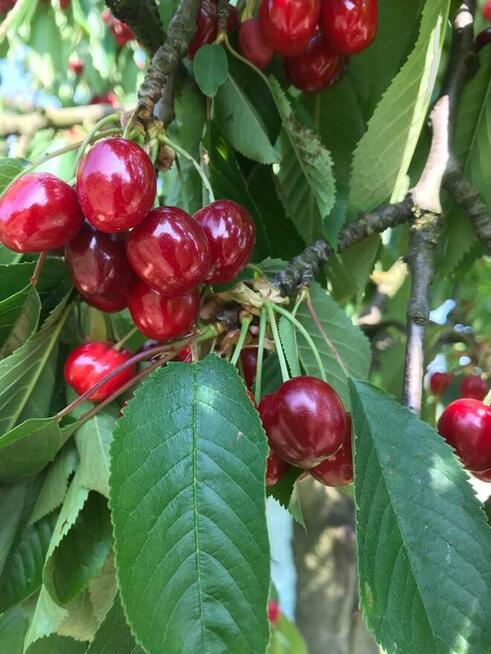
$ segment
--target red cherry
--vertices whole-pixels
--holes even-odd
[[[89,222],[103,232],[117,232],[129,229],[139,224],[152,207],[156,191],[156,178],[152,162],[144,150],[134,142],[121,138],[112,137],[96,142],[85,156],[78,167],[76,188],[80,204]]]
[[[342,404],[337,394],[329,384],[317,378],[308,376],[299,376],[284,382],[273,396],[265,396],[258,407],[270,446],[285,461],[302,468],[312,468],[336,452],[346,437],[347,429],[347,418]]]
[[[205,280],[210,283],[224,283],[233,280],[250,259],[255,245],[255,225],[248,212],[241,206],[233,201],[225,200],[219,200],[198,211],[194,216],[195,219],[203,229],[210,245],[212,264],[211,270]]]
[[[484,20],[489,21],[491,22],[491,0],[488,0],[484,5],[482,9],[482,13]]]
[[[68,62],[68,66],[71,71],[77,76],[81,75],[84,69],[84,65],[82,61],[79,59],[73,59]]]
[[[301,52],[315,32],[318,23],[320,10],[320,0],[263,0],[259,12],[259,23],[265,39],[274,50],[282,55],[294,55]]]
[[[267,608],[268,620],[273,624],[277,623],[281,614],[280,608],[277,602],[271,599],[268,603]]]
[[[55,249],[64,246],[80,229],[83,222],[83,215],[73,189],[63,181],[49,173],[30,173],[21,177],[10,186],[0,199],[0,241],[8,248],[14,251],[24,253],[28,252],[32,253]]]
[[[318,481],[327,486],[335,486],[333,487],[348,485],[353,482],[352,434],[351,414],[347,414],[347,418],[348,428],[346,434],[346,438],[337,452],[323,461],[321,464],[310,470],[310,474]]]
[[[346,54],[355,54],[367,48],[373,41],[377,35],[378,12],[377,0],[323,0],[321,12],[320,25],[331,47],[339,52]]]
[[[257,367],[258,349],[255,347],[247,347],[241,350],[240,357],[243,375],[245,380],[246,384],[249,388],[253,386],[256,377]]]
[[[65,246],[65,258],[71,278],[75,287],[89,304],[108,312],[119,311],[126,307],[126,292],[133,282],[134,277],[126,259],[124,239],[118,234],[106,234],[97,230],[86,222],[78,234]]]
[[[131,358],[131,353],[125,350],[116,350],[111,342],[90,342],[79,346],[72,351],[65,362],[64,371],[65,381],[81,396],[97,383]],[[136,365],[132,365],[116,375],[92,394],[88,398],[93,401],[100,401],[104,400],[130,380],[136,372]]]
[[[475,477],[481,481],[486,482],[491,482],[491,469],[489,469],[482,472],[472,472],[471,474]]]
[[[172,298],[166,297],[143,282],[137,281],[131,289],[128,295],[128,307],[135,323],[139,330],[149,338],[161,341],[165,341],[190,331],[198,317],[200,302],[199,292],[195,289],[187,295]]]
[[[110,105],[115,108],[119,107],[119,103],[115,94],[110,92],[111,93],[97,94],[93,95],[90,100],[88,104],[106,104]]]
[[[289,469],[289,464],[284,461],[274,452],[270,450],[267,460],[265,480],[267,486],[272,486],[279,482],[285,475]]]
[[[210,271],[211,263],[210,247],[203,229],[189,214],[176,207],[160,207],[150,212],[145,220],[127,236],[127,254],[129,262],[138,277],[165,295],[172,297],[185,294],[204,281]]]
[[[173,360],[176,361],[188,363],[192,362],[193,358],[193,356],[192,349],[190,345],[187,345],[179,351],[176,355]]]
[[[6,13],[15,6],[17,0],[0,0],[0,14],[4,14]]]
[[[322,33],[318,31],[309,41],[305,48],[300,54],[284,59],[285,72],[291,83],[299,89],[308,93],[316,93],[330,86],[339,80],[345,69],[346,58],[342,55],[333,51],[328,45]]]
[[[201,0],[197,20],[197,30],[194,38],[188,49],[188,55],[190,59],[193,59],[198,49],[204,45],[209,44],[214,42],[218,35],[218,11],[217,0]],[[238,13],[236,8],[230,5],[229,8],[229,15],[227,23],[227,31],[230,33],[237,25],[239,18]]]
[[[473,471],[481,472],[491,468],[491,407],[484,405],[481,401],[470,398],[461,398],[448,405],[443,412],[438,422],[438,431],[455,450],[465,467]]]
[[[273,50],[264,38],[258,20],[254,19],[249,19],[242,23],[239,29],[238,38],[240,49],[244,57],[260,69],[266,68],[270,64],[274,54]]]
[[[66,10],[70,7],[71,1],[72,0],[60,0],[60,7],[62,10]]]
[[[462,381],[460,387],[460,396],[464,398],[472,398],[478,400],[483,400],[487,394],[488,390],[488,383],[478,375],[472,375],[470,376],[466,376]]]
[[[436,396],[442,396],[451,384],[454,376],[450,373],[435,372],[430,376],[429,383],[429,388],[432,394]]]

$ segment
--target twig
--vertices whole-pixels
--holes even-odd
[[[108,104],[95,104],[75,107],[61,108],[48,108],[35,112],[24,114],[3,113],[0,122],[0,137],[4,137],[9,135],[22,134],[30,135],[41,129],[52,127],[60,129],[71,127],[75,125],[95,123],[105,117],[115,112],[114,108]]]
[[[153,55],[159,47],[164,41],[165,35],[161,25],[158,9],[154,0],[106,0],[106,4],[109,8],[114,16],[128,25],[141,45]]]

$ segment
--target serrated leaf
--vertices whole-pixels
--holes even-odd
[[[58,508],[62,504],[67,492],[69,478],[76,468],[78,460],[77,452],[74,447],[68,445],[60,453],[49,468],[29,519],[29,523],[32,524]]]
[[[195,79],[199,87],[203,94],[209,97],[214,97],[220,88],[226,81],[228,74],[228,62],[226,54],[223,47],[217,44],[204,44],[197,52],[193,61],[193,71]]]
[[[21,158],[0,158],[0,196],[4,192],[6,188],[13,180],[16,176],[20,174],[25,167],[30,163],[26,160]]]
[[[286,97],[275,78],[270,78],[270,83],[283,124],[278,141],[278,145],[281,161],[277,175],[279,191],[285,209],[295,226],[307,243],[324,236],[333,243],[337,235],[330,230],[327,218],[334,206],[335,198],[335,185],[332,168],[332,160],[329,152],[322,144],[318,136],[311,130],[301,125],[296,119]]]
[[[23,512],[24,502],[28,489],[28,485],[25,481],[11,486],[0,488],[0,524],[2,527],[0,530],[0,575],[2,572],[7,558],[15,537]]]
[[[69,291],[70,284],[65,265],[62,260],[53,258],[48,258],[45,263],[41,272],[36,288],[42,303],[47,306],[47,312],[54,308],[54,304],[58,301]],[[2,282],[0,286],[0,301],[7,298],[28,286],[37,262],[27,262],[4,264],[0,265],[0,278]],[[46,315],[46,309],[43,313]],[[53,302],[53,298],[57,299]]]
[[[404,654],[431,652],[437,654],[486,653],[491,647],[491,626],[489,619],[491,608],[491,532],[480,504],[452,450],[436,432],[382,391],[364,382],[356,381],[351,384],[355,439],[355,468],[356,518],[361,605],[367,624],[384,650]]]
[[[213,651],[244,651],[259,654],[264,651],[268,638],[266,609],[269,581],[269,550],[266,530],[264,480],[267,445],[257,412],[247,397],[244,385],[233,366],[213,354],[192,365],[172,363],[157,371],[140,386],[118,422],[111,451],[111,504],[119,585],[123,604],[133,632],[148,654],[176,654],[184,649],[203,654]]]
[[[116,423],[115,419],[108,411],[99,413],[83,425],[76,434],[75,438],[80,459],[79,472],[81,484],[87,488],[98,492],[109,498],[109,451],[112,440],[112,434]]]
[[[43,638],[38,641],[28,649],[28,654],[84,654],[86,645],[71,638],[57,635],[52,635],[47,637]]]
[[[10,654],[22,654],[24,638],[28,624],[28,620],[25,616],[20,608],[15,608],[0,616],[0,651]]]
[[[345,313],[323,289],[319,284],[313,283],[310,290],[310,299],[323,328],[323,333],[319,330],[305,305],[300,305],[297,315],[298,319],[309,333],[319,352],[327,375],[327,379],[339,395],[346,409],[350,408],[350,399],[348,387],[348,375],[357,378],[366,378],[369,370],[371,354],[369,341],[360,329],[352,323]],[[318,368],[314,356],[303,336],[299,332],[297,335],[300,360],[307,374],[318,376]]]
[[[215,103],[216,118],[226,138],[236,150],[248,158],[263,164],[271,164],[278,161],[278,155],[270,142],[263,122],[256,110],[241,88],[240,84],[231,74],[220,88],[216,96]]]
[[[0,358],[8,356],[24,343],[36,330],[38,325],[41,309],[41,303],[37,290],[29,286],[10,297],[0,302],[0,332],[3,332],[0,338],[1,345],[0,350]]]
[[[303,471],[290,465],[289,470],[277,484],[267,488],[267,493],[268,497],[272,497],[284,508],[289,510],[294,490],[296,481]]]
[[[279,321],[279,329],[280,339],[290,372],[292,377],[302,375],[299,364],[297,340],[294,326],[286,317],[282,316]]]
[[[111,553],[98,575],[89,582],[88,591],[91,604],[93,608],[94,614],[98,622],[101,623],[112,606],[117,594],[117,582],[115,565],[113,552]]]
[[[413,50],[404,65],[383,96],[368,124],[368,129],[358,145],[354,154],[349,203],[349,209],[352,214],[372,209],[391,197],[395,200],[400,200],[401,190],[406,185],[406,177],[429,107],[440,61],[448,19],[450,0],[427,0],[422,15],[420,33]]]
[[[116,598],[115,602],[101,625],[95,635],[85,654],[146,654],[136,643],[127,624],[125,617],[119,598]]]

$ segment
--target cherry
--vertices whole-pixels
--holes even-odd
[[[240,49],[244,57],[257,67],[261,69],[265,68],[270,64],[274,54],[273,50],[265,39],[261,30],[258,20],[254,19],[249,19],[242,23],[239,29],[238,38]]]
[[[241,206],[233,201],[225,200],[219,200],[203,208],[194,215],[195,219],[204,230],[210,246],[212,265],[206,281],[210,283],[224,283],[233,280],[250,259],[255,245],[255,226],[248,212]]]
[[[156,178],[152,162],[144,150],[134,142],[121,138],[112,137],[96,142],[85,156],[78,167],[76,188],[80,204],[89,222],[98,229],[104,232],[117,232],[129,229],[139,224],[152,207],[156,191]]]
[[[247,347],[242,350],[240,354],[240,358],[242,369],[243,374],[246,384],[249,388],[253,386],[256,377],[257,367],[258,351],[257,347]]]
[[[119,311],[126,307],[126,292],[133,282],[134,276],[128,264],[125,253],[125,245],[123,237],[117,234],[107,234],[99,231],[86,222],[78,234],[65,246],[65,258],[71,278],[75,287],[89,304],[108,312]]]
[[[116,350],[113,343],[97,341],[92,341],[79,346],[72,351],[65,362],[64,371],[65,380],[80,396],[88,391],[97,383],[131,358],[131,353],[125,350]],[[116,375],[88,397],[93,401],[101,401],[107,398],[131,379],[136,371],[136,365],[131,365]]]
[[[374,40],[377,32],[378,12],[377,0],[323,0],[321,12],[320,25],[331,47],[339,52],[347,54],[355,54],[367,48]]]
[[[283,60],[286,74],[291,83],[299,89],[308,93],[316,93],[330,86],[340,79],[346,64],[346,58],[330,48],[322,33],[318,31],[309,41],[304,50],[298,55],[287,57]]]
[[[211,263],[210,249],[206,235],[198,223],[187,213],[177,207],[160,207],[150,212],[144,221],[129,234],[127,240],[127,254],[129,262],[136,274],[145,282],[165,295],[171,297],[185,294],[204,281],[210,271]]]
[[[108,10],[104,10],[101,15],[102,19],[107,25],[112,33],[117,45],[122,47],[135,38],[133,32],[127,24],[113,16],[113,14]]]
[[[268,601],[267,609],[268,619],[271,624],[276,624],[280,618],[281,612],[280,608],[277,602],[273,600]]]
[[[54,249],[64,246],[80,229],[83,222],[83,215],[73,189],[62,180],[49,173],[29,173],[13,182],[0,199],[0,242],[13,251],[24,253],[31,253]]]
[[[454,376],[450,373],[435,372],[430,376],[429,383],[429,388],[432,394],[436,396],[442,396],[451,384]]]
[[[137,281],[131,289],[128,295],[128,308],[135,323],[139,330],[149,338],[161,341],[165,341],[190,331],[198,317],[200,302],[199,292],[195,289],[185,296],[168,298],[141,281]]]
[[[84,65],[82,61],[81,60],[77,58],[78,59],[73,59],[68,62],[68,66],[69,68],[75,75],[80,76],[82,73],[84,69]]]
[[[352,430],[351,415],[347,413],[347,418],[348,428],[346,434],[346,438],[337,452],[323,461],[321,464],[310,470],[310,474],[318,481],[327,486],[335,486],[333,487],[348,485],[353,482],[353,467],[352,444]]]
[[[478,375],[472,375],[470,376],[466,376],[462,381],[460,387],[460,396],[464,398],[471,398],[479,400],[483,400],[488,392],[488,386],[485,380]]]
[[[337,394],[331,386],[322,380],[309,376],[298,376],[283,383],[275,394],[264,397],[259,406],[259,411],[271,448],[285,461],[302,468],[312,468],[329,456],[335,453],[346,438],[347,428],[347,418],[342,404]]]
[[[119,103],[115,94],[111,92],[107,93],[101,94],[96,94],[91,97],[89,104],[106,104],[110,105],[115,108],[119,107]]]
[[[484,5],[482,9],[482,13],[484,20],[489,21],[491,21],[491,0],[487,0]]]
[[[284,461],[274,452],[270,450],[267,460],[266,473],[265,478],[266,486],[272,486],[279,482],[282,479],[289,469],[289,465]]]
[[[17,0],[0,0],[0,14],[4,14],[6,13],[15,6]]]
[[[259,12],[259,23],[265,39],[274,50],[282,55],[294,55],[300,53],[314,33],[318,24],[320,9],[320,0],[263,0]]]
[[[176,361],[188,363],[192,362],[193,358],[193,354],[192,349],[190,345],[187,345],[179,351],[176,355],[173,360]]]
[[[214,42],[218,35],[218,0],[201,0],[197,20],[197,30],[194,38],[188,49],[188,55],[190,59],[193,59],[198,49],[204,45],[209,44]],[[238,13],[236,8],[230,5],[229,8],[229,15],[227,23],[227,31],[230,32],[234,29],[238,22]]]
[[[461,398],[448,405],[443,412],[438,422],[438,431],[455,450],[465,467],[472,471],[482,472],[491,468],[491,407],[484,405],[481,401],[471,398]]]

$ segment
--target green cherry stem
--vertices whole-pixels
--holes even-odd
[[[224,35],[222,40],[225,44],[230,53],[237,59],[247,66],[255,71],[263,80],[271,91],[270,83],[266,75],[252,63],[236,51],[231,44],[228,38],[228,35]]]
[[[268,315],[265,307],[261,311],[259,327],[258,350],[255,387],[255,400],[258,405],[261,398],[262,375],[263,369],[264,353],[264,349],[267,325],[268,323]]]
[[[160,134],[158,139],[170,147],[174,150],[179,154],[191,162],[200,176],[201,179],[208,193],[210,202],[214,202],[215,198],[211,185],[207,176],[203,169],[195,158],[188,152],[170,139],[166,135]]]
[[[239,359],[240,354],[245,342],[252,319],[252,317],[248,316],[243,318],[241,324],[241,328],[238,340],[232,357],[230,362],[234,366],[236,366]]]
[[[281,339],[279,334],[274,311],[272,303],[267,303],[266,306],[268,313],[269,322],[270,324],[274,341],[276,350],[278,357],[282,376],[283,382],[288,381],[290,377],[286,360],[283,350]]]
[[[138,328],[135,326],[130,330],[115,344],[113,349],[117,350],[117,351],[121,350],[125,343],[133,336],[137,333],[138,333]]]

